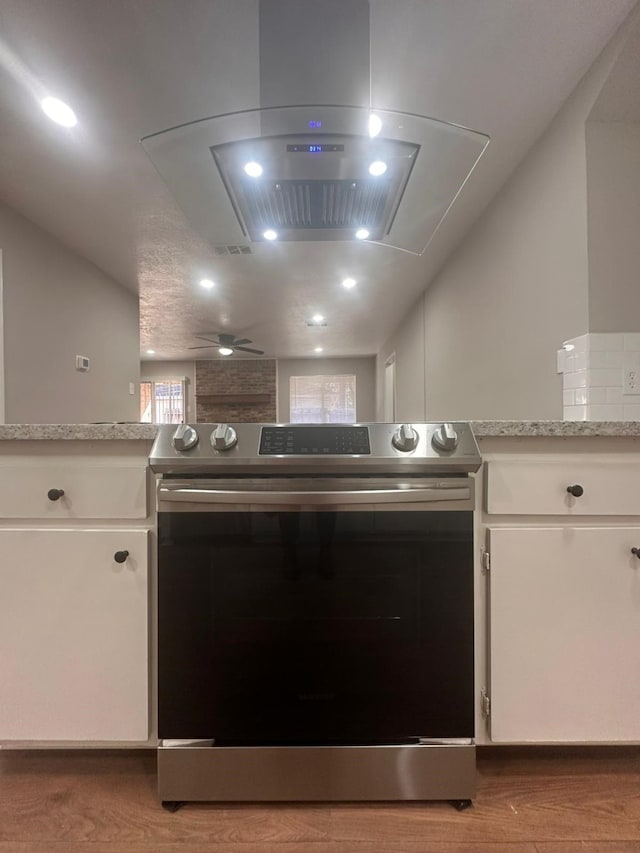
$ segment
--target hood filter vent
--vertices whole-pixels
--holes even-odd
[[[292,229],[343,228],[352,230],[364,226],[373,231],[384,233],[386,224],[384,215],[389,203],[389,198],[392,186],[390,181],[355,181],[347,179],[323,181],[287,180],[265,183],[243,181],[239,188],[239,196],[249,231],[262,231],[267,228]]]
[[[371,240],[382,240],[389,231],[420,147],[396,140],[378,140],[373,146],[369,138],[343,135],[315,134],[313,140],[322,139],[322,143],[309,144],[305,136],[255,138],[211,147],[211,152],[244,233],[249,235],[252,241],[262,241],[266,230],[275,230],[280,241],[353,240],[357,229],[366,228]],[[376,159],[383,159],[387,167],[384,176],[372,177],[368,174],[369,164]],[[249,162],[259,163],[262,171],[258,177],[248,177],[243,166]]]

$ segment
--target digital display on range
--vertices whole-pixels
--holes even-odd
[[[259,455],[371,455],[368,427],[359,426],[288,426],[286,427],[263,427],[261,433]]]
[[[300,152],[309,153],[344,152],[344,144],[330,144],[322,143],[320,144],[287,144],[287,152],[292,153]]]

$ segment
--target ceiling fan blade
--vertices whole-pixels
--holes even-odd
[[[233,349],[245,352],[256,354],[264,354],[264,351],[259,350],[245,347],[243,346],[233,346]]]
[[[206,336],[195,335],[195,337],[199,339],[208,341],[213,344],[219,343],[215,340]]]
[[[243,338],[245,339],[238,339],[233,342],[233,346],[237,347],[253,342],[249,339]]]
[[[211,344],[211,345],[198,346],[194,347],[189,347],[190,350],[208,348],[214,348],[219,345],[215,344]]]

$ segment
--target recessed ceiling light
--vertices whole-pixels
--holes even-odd
[[[212,289],[215,285],[215,284],[212,280],[206,279],[202,279],[201,281],[200,279],[200,284],[203,288],[208,289]]]
[[[323,323],[324,319],[325,319],[323,315],[319,314],[315,314],[314,316],[313,314],[312,320],[313,322],[318,324]]]
[[[223,356],[229,356],[233,354],[233,349],[229,347],[223,346],[222,346],[218,348],[218,350],[219,354]]]
[[[77,123],[77,118],[73,110],[66,104],[58,99],[51,97],[46,97],[41,102],[41,107],[47,116],[55,122],[65,127],[74,127]]]
[[[366,228],[361,228],[356,231],[355,235],[357,239],[364,240],[368,238],[370,233]]]
[[[563,345],[563,349],[566,351],[572,351],[575,347],[575,345],[566,343],[568,344],[566,344]]]
[[[314,350],[315,353],[321,353],[323,352],[323,348],[321,347],[316,347]]]
[[[151,349],[147,349],[149,350],[146,350],[146,354],[152,355],[155,354],[155,350]]]
[[[276,231],[271,229],[267,229],[263,234],[263,237],[267,240],[276,240],[278,235]]]
[[[369,167],[369,173],[374,177],[380,176],[386,172],[387,168],[387,164],[383,161],[378,160],[371,163]]]
[[[247,175],[251,177],[260,177],[263,172],[263,167],[258,163],[254,161],[250,161],[244,165],[244,170]]]
[[[356,284],[357,283],[355,279],[351,278],[345,278],[342,282],[342,286],[346,289],[352,289]]]
[[[382,122],[379,116],[371,114],[369,118],[368,128],[369,132],[369,136],[372,138],[377,136],[379,134],[382,127]]]

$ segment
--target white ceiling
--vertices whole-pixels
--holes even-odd
[[[141,294],[141,352],[153,347],[160,358],[191,358],[197,335],[225,330],[250,339],[270,357],[306,357],[320,344],[326,356],[375,354],[546,126],[634,5],[636,0],[371,0],[371,68],[373,106],[427,115],[489,134],[492,142],[424,255],[418,257],[369,243],[286,243],[265,254],[265,245],[255,244],[253,256],[222,258],[191,228],[138,142],[142,137],[198,118],[259,106],[258,0],[0,0],[0,198],[47,230],[126,287]],[[38,100],[48,93],[64,99],[76,111],[80,124],[70,131],[52,124],[39,109]],[[305,321],[317,310],[327,316],[327,327],[309,329]],[[360,282],[348,292],[339,283],[348,274]],[[217,282],[214,290],[204,291],[197,283],[204,276]]]

